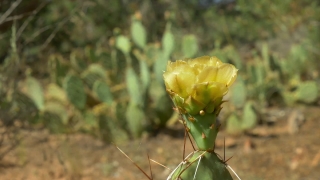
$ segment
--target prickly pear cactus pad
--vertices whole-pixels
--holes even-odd
[[[186,157],[184,161],[177,166],[175,170],[171,173],[167,179],[168,180],[178,180],[176,179],[186,180],[190,179],[195,180],[232,180],[232,177],[226,167],[226,166],[222,160],[214,153],[210,153],[206,151],[195,151]]]
[[[187,129],[195,141],[199,149],[209,151],[214,149],[214,142],[218,131],[219,125],[216,119],[221,109],[222,99],[224,95],[228,92],[228,88],[233,84],[237,76],[237,70],[233,65],[221,62],[218,58],[214,57],[204,56],[199,58],[184,60],[178,60],[174,62],[169,62],[166,71],[163,75],[167,91],[171,97],[176,107],[179,111],[184,120]]]

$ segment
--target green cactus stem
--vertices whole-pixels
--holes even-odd
[[[179,180],[177,179],[186,180],[190,180],[188,179],[197,180],[231,180],[233,179],[227,168],[227,166],[224,161],[219,158],[216,153],[212,152],[204,151],[195,151],[188,155],[173,171],[168,177],[167,180]]]
[[[196,143],[199,150],[212,151],[213,151],[216,137],[219,130],[220,123],[217,121],[216,114],[205,114],[203,110],[203,113],[198,114],[200,115],[195,115],[191,116],[187,114],[182,114],[187,130],[191,135]]]

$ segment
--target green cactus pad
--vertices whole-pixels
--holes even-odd
[[[315,81],[307,81],[299,84],[295,92],[295,95],[296,99],[302,102],[308,103],[312,103],[316,101],[318,97],[318,89],[317,82]]]
[[[142,97],[142,90],[140,86],[140,82],[138,77],[136,73],[134,72],[133,68],[129,67],[127,70],[126,75],[126,79],[127,89],[130,96],[130,102],[134,104],[143,106],[144,102],[143,104],[144,101]]]
[[[241,128],[241,122],[237,116],[238,115],[232,114],[227,118],[227,120],[226,131],[231,134],[236,134],[240,133],[242,129]]]
[[[94,83],[93,87],[93,91],[95,96],[101,101],[108,104],[112,104],[113,100],[113,97],[110,91],[110,89],[108,85],[104,82],[104,81],[98,80]]]
[[[169,57],[173,51],[174,49],[174,35],[168,30],[166,30],[164,34],[162,39],[162,43],[163,51],[166,57]]]
[[[91,64],[82,74],[81,72],[81,77],[91,90],[92,88],[93,90],[93,86],[95,82],[95,81],[100,80],[106,80],[107,78],[106,71],[101,65],[97,64]]]
[[[142,109],[138,106],[136,104],[130,103],[127,108],[126,113],[126,118],[128,126],[129,129],[132,135],[136,138],[140,137],[144,129],[145,125],[146,118],[144,113]]]
[[[244,82],[241,78],[238,78],[237,82],[232,86],[231,91],[231,95],[230,102],[238,108],[239,108],[243,107],[246,101],[247,95],[246,86]]]
[[[257,121],[257,117],[256,113],[253,108],[253,106],[251,102],[247,102],[244,107],[243,112],[243,117],[241,123],[241,127],[243,130],[247,130],[252,128],[256,125]]]
[[[143,49],[146,45],[147,37],[146,31],[144,27],[140,21],[136,20],[134,20],[131,25],[131,34],[133,42],[138,46]]]
[[[182,51],[184,55],[185,58],[193,58],[197,52],[198,50],[198,45],[197,41],[196,36],[191,34],[192,35],[185,35],[182,40]]]
[[[225,164],[222,160],[221,161],[215,152],[211,153],[204,151],[196,151],[192,153],[182,162],[181,162],[169,176],[166,180],[176,180],[180,179],[185,180],[231,180],[233,179],[227,168]]]
[[[64,80],[63,87],[65,90],[67,94],[67,96],[69,100],[75,107],[79,109],[83,109],[85,107],[86,103],[86,95],[83,82],[82,81],[79,77],[71,74],[69,74]]]
[[[68,102],[68,100],[65,92],[61,87],[56,84],[52,83],[51,83],[46,87],[46,91],[45,94],[46,100],[50,100],[57,101],[63,104],[67,104]]]
[[[36,79],[30,76],[25,80],[24,84],[24,88],[23,91],[34,103],[38,109],[38,110],[42,110],[44,107],[44,96],[42,87],[39,81]]]
[[[142,84],[142,88],[143,88],[142,92],[145,93],[147,92],[147,88],[148,89],[150,84],[151,78],[150,72],[148,66],[146,62],[142,60],[139,61],[140,65],[140,77]]]
[[[121,35],[117,37],[116,42],[116,47],[125,54],[128,55],[130,53],[131,45],[129,39],[125,36]]]
[[[44,122],[45,126],[49,128],[50,132],[55,133],[64,133],[66,131],[66,127],[63,124],[60,114],[49,112],[44,112],[42,118]]]
[[[48,114],[55,115],[57,117],[59,117],[59,122],[60,120],[63,125],[67,125],[68,124],[68,120],[69,118],[68,113],[65,107],[61,104],[57,102],[47,102],[45,106],[45,107],[44,111],[50,113]]]
[[[99,117],[99,126],[100,134],[103,140],[110,143],[110,142],[114,143],[119,144],[126,142],[128,140],[128,136],[124,130],[119,127],[112,115],[109,114],[109,115],[105,113],[106,114],[100,114]]]
[[[153,68],[155,75],[156,80],[161,84],[163,84],[163,73],[166,69],[167,64],[169,59],[163,52],[159,51],[158,54],[157,58],[154,64]]]

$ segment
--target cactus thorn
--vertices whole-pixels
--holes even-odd
[[[212,126],[211,124],[209,128],[212,129],[214,128],[214,124],[212,124]]]
[[[188,117],[189,121],[194,122],[195,120],[195,118],[191,116]]]
[[[149,180],[153,180],[151,168],[151,165],[150,168],[151,174],[151,178],[144,170],[142,170],[140,166],[138,166],[125,152],[124,154],[124,150],[123,152],[119,147],[114,144],[117,149],[128,159],[143,173]],[[149,164],[150,165],[150,160],[149,156],[148,154]]]
[[[206,137],[206,136],[203,132],[202,134],[202,138],[205,139]]]

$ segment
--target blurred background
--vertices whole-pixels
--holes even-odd
[[[114,145],[118,146],[149,174],[149,162],[147,156],[172,169],[182,160],[184,132],[178,116],[173,110],[173,105],[165,90],[162,75],[168,61],[209,55],[216,56],[224,62],[233,63],[239,70],[238,79],[229,92],[220,115],[222,127],[216,143],[216,150],[220,155],[233,158],[228,162],[243,179],[252,180],[272,179],[311,180],[320,178],[320,122],[320,58],[320,2],[312,0],[284,0],[280,1],[264,0],[255,1],[235,0],[108,0],[68,0],[0,0],[0,179],[44,179],[115,179],[147,179]],[[165,179],[171,171],[152,163],[153,179]],[[186,152],[192,152],[192,147],[187,139]]]

